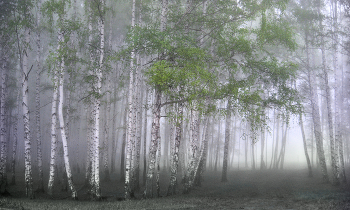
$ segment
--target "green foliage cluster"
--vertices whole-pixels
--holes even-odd
[[[287,112],[296,113],[301,111],[300,105],[298,101],[297,93],[290,84],[295,78],[297,68],[295,64],[279,58],[272,46],[277,46],[293,52],[297,47],[294,37],[294,29],[285,18],[284,14],[288,1],[246,1],[237,3],[232,1],[222,0],[214,3],[208,2],[207,11],[203,13],[203,1],[192,1],[191,12],[175,3],[169,3],[167,29],[161,33],[158,21],[145,22],[145,26],[137,26],[130,28],[127,38],[127,47],[117,55],[120,59],[129,60],[132,51],[141,55],[153,57],[146,67],[147,81],[152,87],[161,91],[166,97],[168,101],[183,102],[204,112],[217,110],[214,106],[206,104],[209,99],[215,104],[213,100],[232,100],[234,109],[237,109],[240,114],[256,124],[265,124],[262,109],[274,106]]]

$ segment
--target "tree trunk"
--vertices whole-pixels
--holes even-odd
[[[280,120],[278,116],[277,117],[277,126],[276,124],[277,130],[276,138],[275,142],[276,140],[274,155],[275,153],[274,158],[273,168],[275,169],[276,167],[278,170],[278,165],[277,161],[278,157],[278,148],[279,136]]]
[[[226,115],[225,134],[224,153],[223,162],[223,166],[221,182],[227,182],[227,173],[228,163],[228,159],[229,153],[228,155],[229,149],[229,142],[231,137],[230,133],[231,123],[231,101],[229,98],[227,105],[226,111],[227,111]]]
[[[56,171],[56,164],[57,144],[57,136],[56,132],[57,118],[57,108],[58,90],[57,86],[58,82],[57,70],[53,73],[55,74],[53,79],[54,85],[53,98],[51,112],[51,147],[50,168],[49,176],[48,189],[48,193],[51,197],[53,194],[53,190]]]
[[[299,121],[302,134],[303,141],[304,151],[308,166],[308,175],[309,177],[313,177],[312,169],[309,156],[308,154],[306,140],[304,129],[303,121],[301,112],[299,115]]]
[[[190,159],[187,170],[187,173],[185,177],[184,188],[184,193],[188,193],[193,184],[192,183],[194,179],[195,168],[198,150],[198,144],[199,138],[198,139],[199,134],[198,132],[199,122],[199,113],[195,110],[191,110],[190,133]]]
[[[42,192],[44,192],[43,174],[42,163],[42,151],[41,140],[40,119],[40,81],[41,63],[40,59],[41,55],[41,46],[40,33],[41,11],[40,13],[41,7],[41,0],[38,0],[37,7],[38,7],[37,14],[37,38],[36,42],[37,46],[37,51],[36,60],[37,64],[36,75],[35,104],[36,131],[37,153],[38,174],[39,176],[38,184],[38,188],[37,191]]]
[[[68,184],[72,193],[72,197],[73,199],[77,199],[77,192],[74,185],[72,179],[72,175],[69,160],[68,147],[67,138],[66,134],[65,129],[66,124],[64,123],[63,108],[63,104],[64,94],[63,90],[64,72],[64,64],[63,57],[60,64],[60,72],[59,85],[58,87],[60,95],[59,100],[58,110],[58,114],[60,125],[61,135],[63,147],[64,156],[64,160],[67,178],[68,180]],[[58,36],[60,37],[61,36],[62,38],[63,34]]]
[[[16,103],[15,108],[16,106],[16,118],[14,122],[13,129],[13,138],[12,153],[11,172],[12,172],[11,185],[16,185],[16,169],[15,171],[16,161],[17,148],[18,140],[18,121],[20,117],[20,108],[19,104],[20,96],[20,91],[18,90],[17,94]]]
[[[309,61],[309,45],[308,36],[307,32],[305,38],[306,48],[307,62],[306,62],[308,74],[308,80],[310,93],[310,99],[312,111],[312,116],[314,127],[314,132],[316,140],[317,153],[319,161],[321,168],[323,179],[325,182],[329,182],[329,178],[328,176],[326,163],[323,146],[323,140],[322,136],[320,116],[319,112],[318,99],[317,91],[315,87],[313,79],[315,75],[311,75],[311,71]]]
[[[147,117],[148,108],[146,108],[144,112],[144,131],[143,148],[143,185],[147,184],[146,183],[147,169],[146,149],[147,143],[147,131],[148,115]],[[149,90],[150,89],[146,88],[145,107],[148,107]]]
[[[125,199],[129,199],[134,196],[133,187],[132,188],[133,178],[133,167],[132,169],[133,162],[132,155],[133,157],[134,140],[135,134],[133,128],[133,105],[134,105],[133,101],[134,85],[133,87],[134,80],[133,76],[134,72],[134,65],[135,53],[133,50],[131,53],[130,71],[129,78],[129,82],[128,105],[128,111],[127,130],[126,143],[127,147],[125,163],[126,163],[125,172]],[[136,0],[133,0],[132,7],[132,16],[131,27],[134,27],[135,25]]]
[[[22,97],[23,101],[22,105],[23,115],[24,128],[25,158],[25,180],[26,192],[26,196],[30,198],[34,198],[33,186],[32,175],[32,170],[31,151],[30,126],[29,112],[28,97],[28,90],[29,92],[28,85],[29,70],[28,67],[28,53],[24,51],[23,56],[23,68],[22,66],[23,72],[22,79],[23,83],[22,84]],[[28,28],[26,28],[25,31],[25,42],[29,44],[30,40],[30,32]],[[29,49],[28,47],[26,50]]]
[[[215,157],[214,170],[216,173],[217,169],[217,165],[219,157],[217,156],[219,156],[220,142],[221,125],[221,123],[220,118],[219,116],[218,123],[218,132],[217,141],[217,145],[215,153]]]
[[[155,168],[156,160],[156,154],[158,146],[158,142],[160,141],[160,122],[161,102],[161,93],[157,88],[155,91],[155,95],[153,111],[153,119],[151,133],[151,143],[149,152],[148,169],[145,188],[143,197],[144,196],[146,198],[152,196],[153,196],[152,187],[152,182]]]
[[[182,137],[183,121],[183,106],[180,102],[178,105],[178,111],[177,118],[175,126],[175,136],[174,149],[173,153],[171,157],[172,159],[171,164],[172,162],[171,168],[170,183],[169,185],[167,194],[168,196],[176,194],[177,176],[178,167],[179,163],[179,157],[180,145]]]
[[[197,186],[201,186],[202,174],[204,173],[207,160],[208,149],[209,137],[209,117],[208,117],[205,124],[205,134],[203,139],[201,153],[195,176],[194,184]]]
[[[328,123],[328,127],[330,146],[331,158],[331,162],[333,177],[333,182],[334,186],[339,184],[338,174],[339,176],[339,171],[337,162],[338,160],[338,156],[335,147],[334,137],[333,132],[334,134],[333,124],[333,120],[330,93],[330,89],[328,81],[328,76],[326,64],[326,59],[325,52],[323,44],[321,47],[322,55],[322,64],[323,76],[325,84],[325,88],[326,96],[325,94],[327,106]],[[322,45],[323,43],[323,38],[321,38],[322,40]],[[338,117],[336,116],[335,120]]]
[[[6,136],[7,130],[6,115],[7,117],[6,108],[6,98],[7,92],[6,94],[7,88],[6,89],[7,82],[6,84],[7,78],[7,68],[6,64],[7,62],[7,58],[5,58],[2,64],[1,69],[1,87],[0,108],[0,146],[1,144],[0,153],[0,193],[1,195],[2,191],[6,191],[7,184],[7,168],[6,170],[7,162],[7,141]]]

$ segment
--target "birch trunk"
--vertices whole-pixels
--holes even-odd
[[[171,157],[172,159],[171,164],[172,162],[171,168],[170,183],[168,189],[167,196],[176,194],[177,176],[179,161],[179,157],[180,145],[182,136],[183,122],[183,106],[180,102],[178,105],[178,111],[176,124],[175,131],[175,142],[174,149],[173,153]]]
[[[306,140],[304,129],[303,121],[302,116],[302,114],[299,114],[299,118],[300,126],[302,134],[303,141],[304,151],[308,166],[308,175],[309,177],[313,177],[312,169],[309,156],[308,154]]]
[[[38,3],[37,8],[38,6],[37,15],[37,27],[38,29],[37,34],[37,38],[36,42],[37,46],[37,51],[36,60],[37,64],[36,75],[35,104],[35,110],[36,128],[36,132],[37,152],[37,156],[38,172],[39,178],[38,183],[38,187],[37,191],[42,192],[44,191],[43,175],[42,162],[42,151],[41,140],[40,119],[40,84],[41,60],[40,62],[41,56],[41,41],[40,36],[41,30],[40,32],[41,16],[41,0],[38,0]]]
[[[132,165],[133,159],[132,159],[134,144],[134,138],[135,134],[133,131],[133,101],[134,85],[133,87],[134,80],[133,76],[134,72],[134,64],[135,54],[134,49],[131,53],[131,61],[130,66],[129,81],[128,104],[128,111],[127,128],[126,143],[127,149],[126,153],[125,178],[125,199],[129,199],[134,196],[133,187],[132,188],[133,178],[133,170]],[[132,16],[131,27],[134,27],[135,25],[136,0],[133,0],[132,7]]]
[[[151,131],[151,143],[149,153],[148,168],[144,193],[144,195],[142,195],[146,198],[152,196],[153,196],[152,187],[152,182],[155,168],[156,160],[156,154],[158,147],[158,143],[160,140],[160,122],[161,102],[161,92],[157,89],[156,88],[155,93],[153,112],[153,119]]]
[[[23,69],[22,82],[23,80],[22,87],[22,97],[23,101],[22,105],[23,119],[24,127],[25,159],[25,180],[26,192],[26,196],[30,198],[34,198],[33,186],[32,175],[32,170],[31,151],[30,126],[29,112],[28,99],[28,79],[29,75],[28,62],[28,53],[24,51],[23,56],[23,64],[22,71]],[[30,32],[28,28],[26,28],[25,31],[25,42],[29,44],[30,40]],[[25,51],[29,49],[28,47]]]
[[[227,111],[226,115],[225,132],[225,138],[224,149],[223,168],[222,173],[221,182],[226,182],[228,181],[227,178],[228,160],[229,154],[229,144],[231,136],[230,137],[231,119],[231,105],[232,103],[230,99],[229,98],[227,105],[226,111]]]
[[[265,140],[265,130],[263,127],[261,130],[261,151],[260,162],[261,160],[260,164],[260,168],[261,170],[266,169],[266,165],[264,160],[264,156]]]
[[[94,98],[94,122],[93,145],[94,149],[93,150],[93,157],[94,161],[93,168],[93,176],[94,174],[93,180],[94,186],[93,191],[93,195],[97,200],[101,200],[100,177],[99,171],[100,169],[99,163],[100,163],[99,153],[100,141],[99,131],[100,127],[100,111],[101,103],[100,99],[102,83],[102,73],[104,54],[104,20],[102,16],[98,19],[98,27],[100,35],[100,45],[99,52],[100,52],[99,59],[99,65],[96,71],[96,76],[97,80],[96,84],[94,84],[97,97]],[[104,5],[104,0],[100,1],[103,9]]]
[[[333,132],[334,134],[333,123],[332,109],[331,102],[330,89],[328,81],[328,76],[326,63],[326,59],[325,52],[323,44],[323,36],[321,39],[322,47],[321,45],[322,57],[322,64],[323,76],[325,84],[325,88],[326,96],[325,94],[327,106],[328,126],[329,139],[330,143],[331,161],[332,170],[333,176],[333,180],[332,180],[334,185],[338,185],[339,183],[338,174],[339,176],[339,171],[337,162],[338,160],[338,156],[335,147],[334,137]],[[336,116],[336,118],[340,116]]]
[[[216,173],[217,169],[218,160],[220,145],[220,141],[221,125],[221,121],[219,116],[218,121],[218,132],[217,141],[217,145],[215,153],[215,157],[214,170]]]
[[[57,109],[58,89],[57,85],[58,83],[58,79],[57,72],[55,72],[54,79],[53,78],[54,83],[53,85],[54,89],[53,94],[53,98],[51,112],[51,148],[50,167],[49,176],[48,189],[48,193],[51,197],[53,194],[53,190],[55,177],[56,171],[55,173],[56,167],[56,163],[57,145],[56,124],[57,126]]]
[[[160,141],[160,125],[161,103],[161,98],[162,94],[160,90],[156,87],[155,89],[153,113],[153,119],[151,131],[151,142],[149,154],[148,167],[145,188],[143,196],[144,197],[146,198],[150,196],[153,196],[152,187],[152,181],[154,173],[155,166],[156,160],[156,154],[158,146],[158,144]],[[161,22],[160,29],[161,32],[165,31],[166,27],[167,17],[168,4],[168,0],[162,0]]]
[[[62,141],[63,147],[64,156],[65,170],[67,177],[69,187],[72,192],[72,197],[73,199],[77,199],[77,192],[74,185],[72,179],[72,175],[69,160],[68,146],[66,133],[65,130],[66,125],[64,121],[63,110],[63,106],[64,100],[63,102],[64,96],[63,88],[64,74],[64,62],[63,57],[60,64],[60,70],[59,74],[60,74],[58,90],[59,88],[59,95],[58,114]],[[63,34],[59,36],[63,37]]]
[[[15,171],[16,161],[17,148],[18,140],[18,121],[20,117],[20,108],[19,104],[20,96],[20,91],[18,90],[17,94],[16,103],[15,108],[16,106],[16,118],[14,122],[13,129],[13,138],[12,153],[11,172],[12,172],[11,185],[16,185],[16,169]]]
[[[157,157],[156,161],[157,165],[157,169],[156,182],[157,197],[160,197],[160,168],[161,152],[161,144],[160,137],[158,143]]]
[[[274,158],[273,168],[278,168],[277,160],[278,158],[278,148],[279,136],[280,120],[278,116],[278,113],[277,115],[277,126],[276,124],[277,130],[276,138],[275,142],[276,141],[275,145]]]
[[[205,169],[206,162],[207,158],[208,149],[209,135],[209,116],[206,121],[204,126],[205,126],[204,132],[205,132],[202,142],[201,151],[198,163],[196,169],[194,177],[194,185],[199,186],[201,186],[202,175]]]
[[[146,150],[147,142],[147,125],[148,119],[147,115],[148,109],[147,107],[144,112],[144,128],[143,151],[143,182],[144,186],[146,184],[147,168]],[[146,89],[145,106],[148,107],[149,90],[147,87]]]
[[[193,184],[195,169],[196,162],[197,158],[198,148],[199,135],[198,131],[199,123],[199,115],[198,111],[194,110],[191,110],[190,134],[190,155],[189,159],[190,159],[187,170],[187,173],[185,177],[184,188],[184,193],[188,193],[191,189]]]
[[[307,61],[306,61],[308,77],[310,99],[312,112],[312,117],[314,125],[314,133],[316,141],[317,153],[319,161],[321,168],[323,179],[325,182],[329,182],[329,178],[328,176],[326,162],[324,154],[323,143],[323,137],[321,127],[321,123],[319,111],[318,100],[317,90],[316,90],[313,79],[315,75],[311,75],[310,63],[309,56],[309,45],[308,36],[307,32],[305,37]]]

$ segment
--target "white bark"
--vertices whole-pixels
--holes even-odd
[[[20,117],[20,108],[19,104],[20,96],[20,90],[18,90],[17,94],[16,103],[15,108],[16,106],[16,118],[14,122],[13,129],[13,137],[12,154],[11,171],[12,173],[11,184],[14,185],[16,184],[16,172],[15,168],[16,164],[17,144],[18,144],[18,121]]]
[[[41,61],[41,44],[40,35],[41,11],[40,13],[41,5],[41,0],[38,0],[38,3],[37,8],[38,6],[37,15],[37,41],[36,39],[37,48],[36,63],[37,61],[36,78],[35,100],[35,106],[36,106],[35,110],[36,126],[36,132],[37,152],[37,156],[38,172],[39,176],[38,189],[40,191],[44,191],[43,177],[42,160],[42,148],[41,144],[40,115],[40,83]]]
[[[306,43],[307,67],[308,81],[310,93],[310,98],[312,113],[312,117],[314,125],[314,132],[316,140],[317,153],[321,167],[322,174],[324,182],[328,182],[329,180],[325,158],[324,154],[323,143],[323,137],[321,128],[321,124],[319,111],[318,100],[317,90],[315,87],[314,78],[315,76],[311,74],[309,58],[309,56],[308,37],[306,33]]]
[[[128,199],[133,196],[132,185],[131,187],[132,179],[132,173],[133,175],[132,166],[132,157],[134,141],[134,137],[135,133],[133,131],[133,98],[133,93],[134,89],[133,84],[134,80],[133,75],[135,54],[133,50],[131,53],[130,73],[129,82],[128,103],[128,109],[127,130],[126,140],[127,148],[126,154],[125,175],[125,199]],[[136,0],[133,0],[132,7],[132,20],[131,27],[135,27],[135,14]]]
[[[23,54],[22,81],[22,111],[23,115],[24,131],[25,156],[25,180],[26,192],[26,196],[30,198],[34,198],[33,186],[32,175],[31,148],[30,129],[29,125],[30,125],[29,113],[28,100],[28,79],[29,75],[28,62],[28,52],[24,52]],[[26,28],[25,31],[25,42],[29,44],[30,40],[30,32],[28,28]],[[30,48],[26,48],[26,50]]]
[[[97,97],[94,100],[94,118],[95,126],[94,124],[93,143],[93,148],[94,146],[93,153],[94,151],[93,158],[94,158],[93,165],[94,182],[93,195],[99,200],[101,197],[100,183],[99,168],[99,156],[100,138],[99,134],[100,120],[100,109],[101,103],[100,99],[102,84],[102,71],[104,55],[104,22],[103,17],[99,17],[98,24],[100,36],[100,50],[99,65],[97,69],[96,68],[96,73],[97,83],[93,85],[95,85],[95,89]],[[101,4],[103,8],[104,5],[104,0],[101,0]]]
[[[58,116],[59,120],[61,135],[63,148],[64,158],[65,168],[69,186],[71,191],[72,191],[72,197],[73,199],[77,199],[77,193],[75,189],[75,187],[72,180],[72,175],[69,160],[69,156],[67,139],[66,130],[65,132],[66,125],[64,121],[63,111],[64,97],[63,85],[64,79],[64,62],[63,58],[61,58],[59,74],[59,87],[58,85],[59,93]],[[63,34],[59,34],[60,39],[59,40],[61,43],[63,40]]]

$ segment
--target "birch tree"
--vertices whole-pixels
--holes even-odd
[[[43,175],[42,160],[42,151],[41,140],[40,109],[40,89],[41,59],[41,55],[42,51],[41,46],[41,0],[37,0],[37,14],[36,25],[37,29],[36,34],[37,32],[36,43],[37,47],[36,60],[36,76],[35,97],[35,115],[36,131],[37,153],[37,159],[39,178],[38,183],[38,187],[37,191],[42,192],[44,191]]]
[[[126,140],[126,144],[127,152],[126,150],[125,179],[125,199],[129,199],[134,196],[133,188],[132,184],[133,180],[132,174],[133,176],[133,170],[132,165],[133,159],[132,159],[134,143],[135,139],[134,140],[135,134],[133,128],[133,98],[134,88],[133,84],[134,80],[133,75],[134,77],[134,64],[135,54],[134,49],[131,53],[130,71],[129,78],[128,102],[128,110],[127,125]],[[136,5],[136,1],[134,0],[132,2],[132,14],[131,27],[135,27],[135,19]]]

